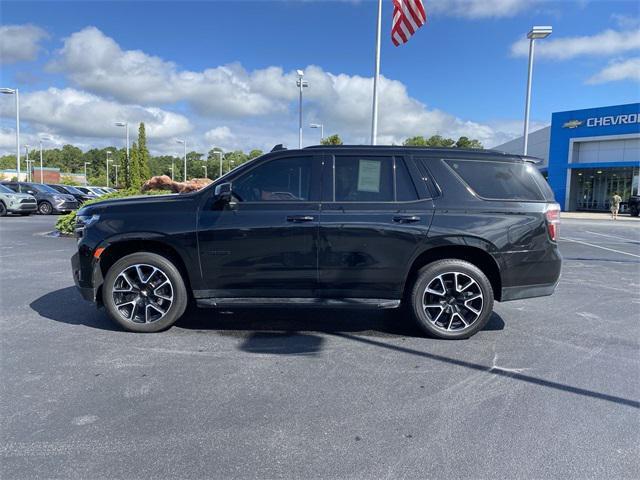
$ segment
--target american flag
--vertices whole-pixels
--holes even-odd
[[[423,5],[422,0],[393,0],[394,7],[393,12],[393,21],[391,33],[392,42],[396,46],[406,43],[409,39],[426,21],[426,13]]]

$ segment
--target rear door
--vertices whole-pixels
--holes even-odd
[[[377,155],[338,154],[325,156],[323,163],[323,199],[321,204],[319,250],[319,268],[321,295],[330,298],[371,298],[390,299],[400,298],[408,266],[420,245],[426,238],[433,213],[433,203],[420,179],[416,167],[401,156]]]

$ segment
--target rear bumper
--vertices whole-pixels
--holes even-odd
[[[556,288],[558,282],[554,282],[556,283],[523,286],[503,287],[501,291],[501,302],[530,298],[546,296],[549,296],[553,294]]]

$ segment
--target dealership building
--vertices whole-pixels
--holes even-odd
[[[608,211],[611,196],[616,192],[623,198],[623,210],[630,195],[638,195],[640,168],[640,103],[629,104],[553,113],[551,125],[529,134],[528,154],[544,160],[538,166],[549,182],[563,210]],[[523,136],[494,148],[507,152],[521,154],[523,147]]]

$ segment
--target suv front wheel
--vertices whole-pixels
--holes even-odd
[[[488,321],[493,309],[493,292],[490,281],[480,269],[468,262],[456,259],[445,259],[428,264],[419,271],[411,293],[410,301],[412,313],[423,330],[432,336],[447,339],[457,339],[468,338],[484,327]]]
[[[187,293],[184,281],[179,271],[173,263],[163,256],[148,252],[140,252],[125,256],[113,264],[106,274],[102,290],[103,303],[111,318],[127,330],[135,332],[156,332],[168,328],[184,313],[188,303]]]

